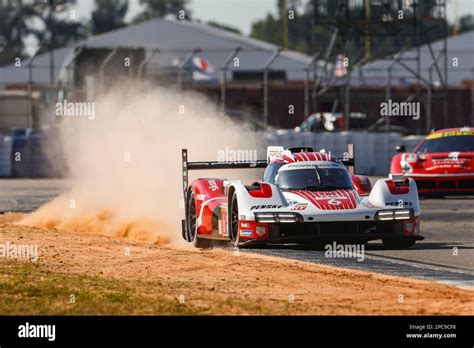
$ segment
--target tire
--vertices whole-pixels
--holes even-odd
[[[196,223],[197,219],[196,214],[196,207],[193,190],[191,190],[187,197],[186,208],[187,213],[186,220],[186,228],[188,235],[189,239],[193,244],[197,248],[212,248],[212,240],[204,239],[205,238],[200,238],[197,232],[197,228]]]
[[[238,220],[239,218],[238,204],[237,195],[235,191],[232,196],[229,212],[229,217],[228,221],[229,225],[228,227],[229,231],[229,237],[232,243],[235,247],[240,247],[239,224]]]
[[[404,237],[400,237],[398,238],[390,238],[384,239],[382,240],[383,244],[386,249],[407,249],[415,245],[416,241],[415,239]]]

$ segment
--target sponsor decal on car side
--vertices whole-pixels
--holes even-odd
[[[414,218],[409,220],[403,221],[403,231],[405,236],[411,236],[419,234],[420,227],[420,223],[419,218]]]
[[[266,227],[262,226],[257,226],[256,229],[256,234],[261,237],[262,235],[263,237],[266,233]]]
[[[209,185],[209,189],[213,191],[217,191],[219,188],[219,187],[215,180],[208,180]]]
[[[260,209],[265,209],[280,208],[283,206],[281,205],[255,205],[250,208],[251,210]]]
[[[252,237],[253,233],[253,231],[251,230],[240,230],[240,235],[244,237]]]
[[[385,205],[390,206],[395,206],[399,207],[408,206],[412,206],[413,204],[412,202],[406,201],[402,201],[400,204],[400,201],[395,201],[397,202],[385,202]]]
[[[292,206],[291,206],[290,210],[294,210],[301,211],[306,209],[308,205],[307,203],[298,203],[296,204]]]
[[[228,236],[228,231],[227,227],[228,225],[227,214],[227,210],[225,207],[221,207],[220,212],[220,218],[218,221],[218,232],[223,236]]]

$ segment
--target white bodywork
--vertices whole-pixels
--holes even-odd
[[[341,203],[341,193],[335,192],[329,193],[323,197],[326,201],[330,200],[329,204],[335,204],[334,208],[326,209],[321,209],[304,197],[293,192],[283,191],[275,184],[267,183],[271,186],[272,194],[269,198],[251,196],[243,184],[236,182],[228,183],[227,188],[233,187],[237,193],[239,210],[239,220],[255,221],[255,213],[264,212],[287,212],[298,213],[304,218],[303,222],[357,221],[373,221],[378,210],[395,210],[411,208],[416,218],[421,212],[419,204],[417,188],[413,179],[409,179],[409,189],[407,194],[391,194],[385,179],[379,179],[368,196],[360,197],[355,190],[351,191],[356,204],[353,208],[348,207]],[[341,166],[345,168],[342,164],[331,161],[309,161],[290,164],[286,169],[291,170],[301,167],[319,165]],[[313,199],[318,200],[317,196],[325,193],[312,194]],[[331,194],[335,197],[326,196]]]

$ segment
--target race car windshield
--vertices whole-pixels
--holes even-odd
[[[320,185],[316,168],[310,168],[306,169],[290,170],[280,171],[276,178],[276,183],[281,189],[294,190],[316,190],[320,189]]]
[[[345,168],[323,167],[318,167],[317,171],[319,175],[321,190],[326,190],[349,189],[354,189],[351,178],[348,172]]]
[[[347,171],[341,168],[319,168],[315,167],[311,168],[294,170],[285,170],[279,172],[276,179],[276,183],[281,189],[292,190],[329,191],[327,190],[346,189],[352,189],[353,187],[351,179]]]
[[[474,152],[474,136],[450,136],[434,139],[429,139],[424,141],[417,150],[418,153],[423,153],[446,152]]]

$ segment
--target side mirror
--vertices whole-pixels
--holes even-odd
[[[399,145],[395,147],[395,151],[399,153],[403,153],[406,152],[406,147],[403,145]]]

